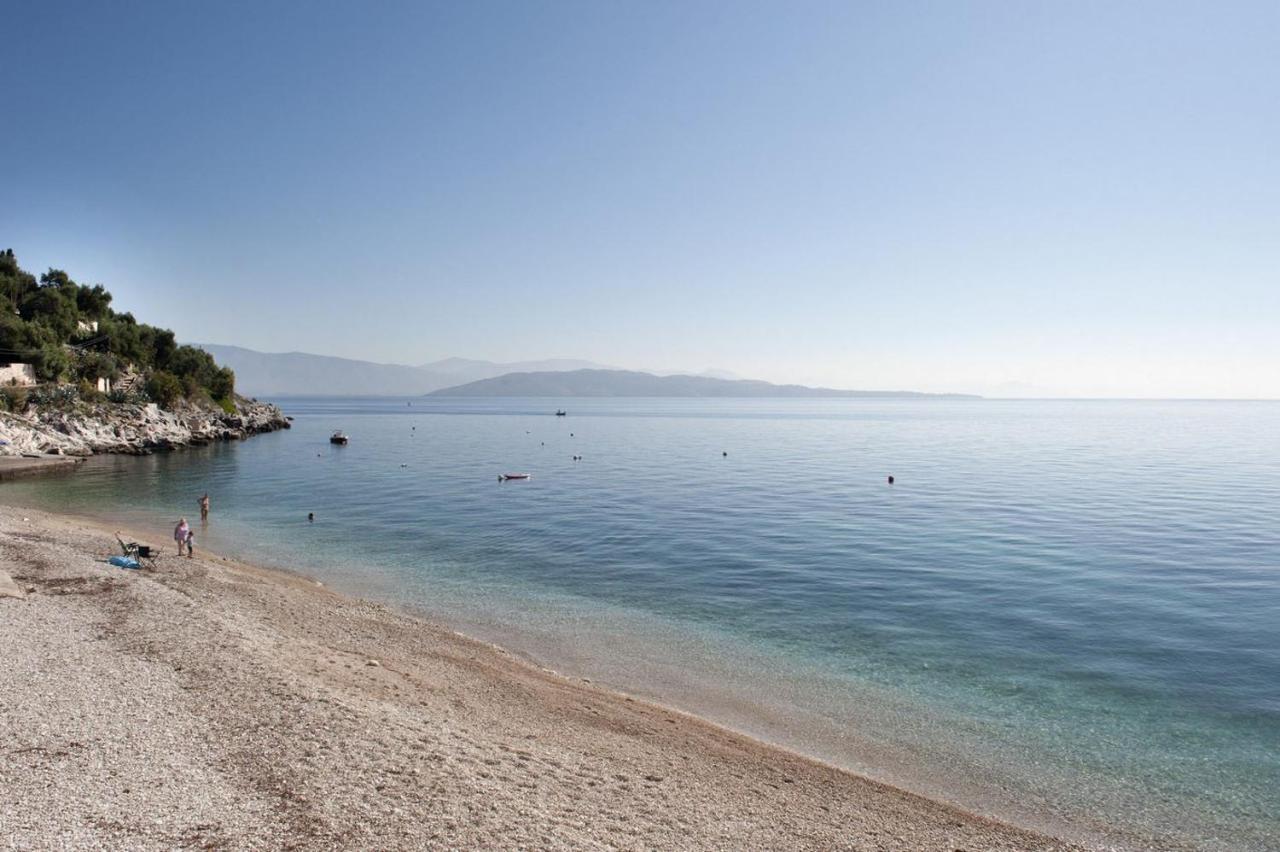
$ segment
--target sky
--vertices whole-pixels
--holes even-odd
[[[179,339],[411,364],[455,355],[500,361],[566,356],[654,370],[725,369],[746,377],[848,388],[971,392],[996,395],[1280,398],[1280,3],[1142,2],[486,2],[0,3],[5,37],[0,53],[0,241],[32,272],[54,267],[113,291],[116,308],[177,331]]]

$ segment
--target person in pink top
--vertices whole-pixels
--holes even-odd
[[[181,557],[184,547],[186,547],[191,534],[191,530],[185,517],[182,517],[175,528],[173,535],[178,547],[178,555]]]

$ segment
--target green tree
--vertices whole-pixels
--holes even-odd
[[[55,286],[41,286],[25,296],[19,306],[19,313],[23,320],[40,324],[45,326],[55,333],[60,342],[68,341],[76,331],[79,318],[74,299],[68,299],[62,290]]]
[[[234,396],[235,378],[234,371],[227,367],[221,367],[215,371],[213,378],[209,384],[209,392],[216,401],[229,400]]]
[[[10,311],[17,312],[19,305],[28,293],[34,291],[38,286],[35,277],[21,269],[18,265],[12,249],[6,249],[0,256],[0,296],[7,300]]]
[[[59,344],[42,348],[30,359],[38,379],[45,382],[56,382],[61,380],[69,373],[71,365],[70,359],[65,349]]]
[[[99,283],[91,287],[83,286],[79,287],[76,298],[78,311],[84,316],[91,319],[99,320],[108,315],[112,295]]]
[[[98,352],[84,352],[79,357],[75,366],[75,370],[79,377],[92,383],[101,378],[114,378],[118,373],[118,368],[115,360],[110,354]]]

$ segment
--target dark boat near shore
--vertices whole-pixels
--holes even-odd
[[[340,430],[336,430],[331,436],[329,440],[331,444],[344,445],[348,444],[349,438]]]

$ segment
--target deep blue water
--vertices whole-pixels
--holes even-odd
[[[102,515],[162,530],[208,489],[215,514],[199,543],[263,561],[298,566],[340,588],[411,605],[561,669],[662,699],[824,758],[981,810],[1076,836],[1161,847],[1280,849],[1280,404],[1231,402],[758,400],[292,400],[282,401],[296,428],[238,444],[143,458],[94,459],[76,476],[6,484],[4,499]],[[336,427],[351,434],[347,448],[326,443]],[[531,472],[528,482],[497,482],[508,471]]]

